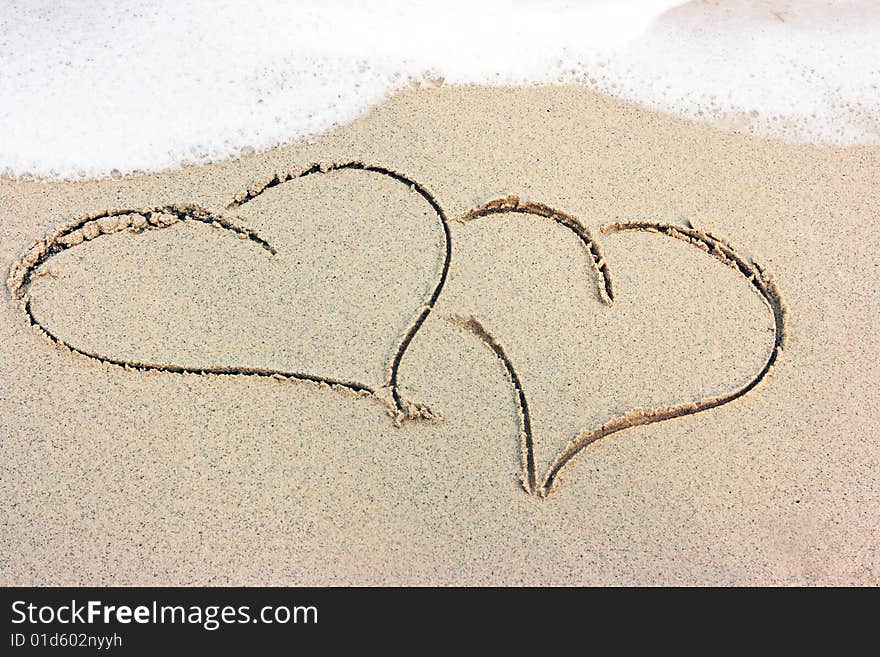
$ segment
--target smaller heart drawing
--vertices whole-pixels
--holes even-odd
[[[436,197],[422,184],[387,167],[355,161],[311,165],[276,174],[234,195],[221,212],[186,202],[146,208],[111,209],[77,217],[32,244],[11,267],[6,286],[29,325],[61,350],[107,365],[137,371],[218,376],[251,376],[288,381],[303,381],[377,400],[397,425],[409,420],[439,421],[442,417],[427,406],[404,398],[399,380],[402,361],[443,293],[453,260],[453,234],[449,224],[470,222],[494,215],[530,215],[560,225],[575,235],[588,259],[599,302],[612,309],[617,295],[610,266],[598,241],[578,218],[549,206],[509,196],[475,207],[450,222]],[[117,236],[156,235],[157,231],[178,230],[185,225],[201,231],[203,226],[237,238],[263,258],[257,266],[274,267],[275,282],[297,292],[299,300],[310,299],[310,267],[340,288],[321,288],[329,297],[328,308],[342,307],[341,319],[314,313],[310,320],[336,329],[335,323],[349,322],[347,330],[332,335],[341,354],[351,342],[363,339],[372,351],[369,367],[347,371],[343,359],[325,368],[318,359],[326,357],[319,326],[303,341],[306,367],[264,367],[246,363],[225,365],[166,358],[135,357],[74,340],[53,328],[35,308],[32,290],[51,259],[75,249]],[[787,312],[778,287],[761,265],[740,255],[732,245],[713,234],[687,226],[648,221],[606,223],[597,234],[649,232],[688,244],[735,271],[758,295],[773,318],[774,342],[768,359],[746,384],[697,402],[634,408],[579,433],[562,448],[544,474],[537,471],[533,426],[526,386],[508,351],[483,320],[471,314],[452,317],[452,321],[486,346],[502,365],[513,389],[518,414],[522,488],[529,494],[543,499],[556,489],[568,465],[590,445],[603,438],[632,428],[705,412],[745,396],[758,386],[778,363],[785,345]],[[280,195],[304,185],[330,180],[334,176],[355,176],[385,185],[371,202],[383,211],[393,190],[400,193],[410,210],[405,231],[376,238],[408,245],[401,236],[422,236],[418,246],[402,260],[409,274],[401,278],[374,254],[362,252],[358,262],[367,269],[337,275],[333,267],[347,267],[353,258],[350,250],[365,249],[359,230],[387,229],[362,223],[336,235],[333,229],[358,214],[368,202],[355,194],[338,202],[339,213],[322,220],[310,216],[321,203],[305,205],[299,221],[288,222],[288,238],[270,239],[252,226],[264,225],[278,232],[286,217],[277,216],[285,206]],[[361,302],[368,305],[394,306],[375,326],[361,327],[358,309],[350,310],[350,296],[371,285]],[[308,238],[317,239],[330,253],[299,243]],[[337,179],[337,195],[353,186]],[[388,211],[388,227],[404,215]],[[371,330],[369,340],[357,332]]]
[[[606,437],[632,428],[705,412],[744,397],[761,383],[778,363],[786,342],[787,311],[778,287],[762,266],[743,257],[729,243],[710,233],[683,226],[651,221],[610,222],[599,229],[601,235],[638,231],[653,233],[683,242],[698,249],[737,272],[757,293],[772,316],[774,333],[772,349],[763,365],[747,383],[735,389],[699,401],[655,407],[636,407],[598,426],[581,431],[559,452],[546,472],[539,478],[537,470],[532,418],[522,378],[504,347],[480,319],[474,316],[453,316],[450,321],[473,335],[498,358],[513,388],[518,415],[522,471],[520,484],[527,493],[544,498],[556,489],[567,466],[590,445]],[[547,219],[571,231],[581,243],[594,273],[599,300],[606,306],[613,306],[616,294],[612,279],[612,273],[599,245],[590,232],[576,217],[541,203],[523,201],[514,195],[488,202],[455,218],[454,222],[465,223],[494,215],[521,214]]]

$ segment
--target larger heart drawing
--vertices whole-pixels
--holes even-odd
[[[444,286],[451,259],[451,241],[447,217],[433,196],[421,184],[385,167],[350,161],[305,167],[278,174],[237,194],[222,212],[190,204],[176,204],[157,207],[113,209],[78,217],[34,243],[12,267],[7,286],[33,327],[64,349],[97,361],[134,370],[186,374],[271,377],[277,379],[308,381],[384,401],[397,423],[411,419],[438,420],[427,406],[402,398],[397,374],[409,345],[429,315]],[[286,315],[308,313],[310,293],[315,281],[308,278],[308,267],[323,270],[337,268],[325,297],[344,299],[343,310],[353,305],[351,296],[374,283],[363,303],[371,303],[370,295],[387,298],[396,295],[408,297],[396,317],[381,317],[381,325],[358,330],[356,316],[336,339],[342,352],[348,342],[375,342],[375,335],[368,335],[366,329],[386,336],[385,343],[376,345],[372,370],[336,374],[318,362],[333,345],[315,342],[352,318],[327,316],[326,308],[311,309],[310,322],[324,325],[305,340],[306,362],[300,367],[235,363],[217,365],[210,362],[188,362],[173,355],[115,355],[105,347],[67,338],[38,315],[30,290],[48,261],[73,249],[120,236],[145,235],[137,239],[148,241],[155,233],[181,229],[186,224],[204,232],[237,237],[253,247],[253,256],[265,270],[274,265],[279,270],[275,285],[285,273],[298,279],[286,292],[300,294],[300,305],[286,297]],[[272,197],[287,188],[314,185],[351,188],[361,184],[377,187],[378,202],[388,204],[395,193],[411,211],[409,216],[390,216],[388,225],[401,230],[392,236],[381,234],[381,226],[360,225],[377,244],[373,253],[362,254],[362,271],[352,272],[346,259],[356,257],[366,241],[348,217],[332,215],[316,220],[313,212],[291,223],[288,217],[276,217],[274,233],[270,241],[245,223],[272,212]],[[380,269],[382,239],[399,240],[414,236],[425,238],[417,245],[407,245],[421,254],[405,264],[420,271],[408,272],[418,285],[399,285],[400,270],[370,275],[369,268]],[[336,251],[334,259],[308,261],[310,255],[321,251],[321,244]],[[280,224],[293,224],[307,234],[278,235]],[[356,194],[342,202],[343,214],[347,202],[364,205],[370,200]],[[298,243],[311,239],[313,249]],[[194,240],[192,232],[178,238]],[[385,274],[390,281],[375,280]]]
[[[414,403],[403,396],[399,379],[400,366],[411,344],[441,297],[453,262],[453,234],[445,213],[433,193],[414,180],[387,167],[353,161],[313,165],[278,174],[235,195],[222,212],[190,204],[175,204],[158,207],[116,209],[78,217],[33,244],[11,267],[7,285],[12,297],[17,300],[28,323],[60,348],[105,364],[140,371],[221,376],[239,375],[311,382],[381,400],[397,424],[409,419],[440,420],[440,416],[423,404]],[[425,280],[416,287],[426,295],[410,302],[383,330],[389,332],[387,356],[379,355],[375,362],[384,362],[384,371],[367,379],[329,374],[321,368],[256,367],[252,365],[210,365],[110,355],[99,349],[75,343],[46,324],[35,310],[31,290],[43,267],[53,257],[108,235],[151,233],[184,223],[195,226],[219,228],[222,233],[240,238],[270,260],[295,249],[294,241],[275,243],[250,226],[262,216],[278,212],[271,202],[272,190],[340,171],[378,177],[413,194],[426,210],[418,213],[418,230],[434,236],[421,247],[419,276]],[[737,272],[760,297],[773,318],[774,342],[766,362],[748,383],[694,403],[683,403],[651,408],[635,408],[596,427],[583,430],[560,451],[546,472],[539,474],[536,463],[532,421],[526,388],[508,352],[482,320],[472,315],[454,318],[455,322],[474,335],[497,356],[511,382],[519,417],[523,487],[528,493],[543,498],[555,489],[565,468],[590,444],[626,429],[703,412],[743,397],[761,383],[779,361],[786,339],[786,310],[776,284],[760,265],[740,255],[730,244],[712,234],[689,227],[646,221],[608,223],[598,231],[602,235],[639,231],[650,231],[694,247]],[[542,204],[507,197],[484,204],[457,217],[457,222],[469,222],[493,215],[526,214],[557,223],[576,235],[589,259],[599,300],[610,307],[616,298],[612,272],[598,241],[576,217]]]

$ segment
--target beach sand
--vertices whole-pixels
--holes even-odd
[[[574,86],[520,88],[441,87],[400,92],[364,117],[316,139],[223,162],[162,173],[82,182],[0,181],[0,257],[9,280],[0,309],[0,484],[4,509],[0,548],[0,580],[4,585],[647,584],[880,584],[880,468],[878,368],[880,147],[829,148],[757,138],[666,116]]]

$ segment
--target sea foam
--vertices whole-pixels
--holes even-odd
[[[412,80],[489,84],[578,83],[666,112],[772,137],[829,144],[880,143],[880,3],[862,0],[836,2],[752,0],[715,3],[657,0],[560,2],[536,0],[461,2],[323,0],[319,3],[121,0],[111,3],[27,0],[5,2],[0,10],[0,170],[8,175],[77,178],[159,169],[233,155],[245,148],[262,149],[317,133],[354,118]]]

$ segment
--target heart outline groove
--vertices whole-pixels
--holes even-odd
[[[20,303],[30,325],[56,345],[73,353],[109,365],[139,371],[154,371],[179,374],[216,375],[237,375],[306,381],[373,397],[385,404],[379,389],[360,382],[303,372],[247,367],[192,367],[144,361],[130,361],[107,356],[77,347],[60,338],[38,320],[31,307],[30,286],[36,270],[51,257],[87,241],[127,230],[135,233],[166,228],[182,221],[192,221],[219,227],[256,244],[271,255],[278,253],[267,240],[235,218],[192,204],[171,204],[146,208],[124,208],[82,215],[35,242],[11,268],[7,283],[12,298]],[[404,355],[436,303],[445,284],[452,258],[452,241],[446,214],[429,190],[416,181],[388,168],[356,161],[347,161],[324,164],[311,164],[304,168],[291,170],[250,186],[247,191],[237,194],[226,206],[227,210],[239,208],[276,186],[309,176],[345,170],[359,170],[386,176],[417,192],[430,206],[437,216],[444,235],[444,258],[441,270],[428,298],[423,302],[415,319],[409,324],[393,355],[384,387],[390,389],[392,400],[391,414],[397,426],[408,420],[436,421],[441,418],[426,406],[404,399],[399,390],[398,374]]]
[[[545,498],[556,489],[564,469],[588,446],[605,437],[632,428],[696,414],[716,408],[743,397],[756,388],[778,365],[787,341],[787,309],[777,285],[758,262],[745,260],[731,244],[708,232],[700,231],[690,226],[680,226],[651,221],[628,221],[605,224],[599,231],[603,235],[633,231],[652,232],[682,241],[697,248],[738,272],[755,290],[771,313],[774,321],[774,340],[770,354],[759,372],[745,384],[729,392],[689,403],[653,408],[633,408],[593,429],[583,430],[560,451],[539,483],[535,464],[532,425],[526,394],[520,376],[502,344],[478,318],[457,316],[449,318],[450,322],[470,333],[492,352],[501,363],[514,389],[518,414],[522,471],[520,484],[528,494]],[[464,223],[499,214],[514,213],[549,219],[573,232],[581,242],[590,260],[592,269],[596,276],[600,301],[607,306],[613,305],[615,294],[610,272],[599,245],[588,230],[576,217],[541,203],[521,200],[514,195],[490,201],[455,218],[455,222]]]

